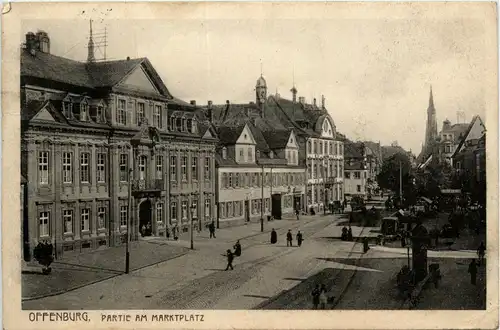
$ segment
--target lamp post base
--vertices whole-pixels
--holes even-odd
[[[128,274],[129,272],[129,271],[130,255],[128,251],[126,253],[125,268],[125,273]]]

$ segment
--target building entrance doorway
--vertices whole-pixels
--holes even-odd
[[[152,209],[151,202],[148,198],[140,204],[139,209],[139,230],[140,232],[142,237],[147,236],[151,236],[152,234],[151,207]]]
[[[274,194],[272,195],[271,208],[271,214],[274,219],[281,220],[282,218],[282,205],[281,201],[282,197],[281,194]]]

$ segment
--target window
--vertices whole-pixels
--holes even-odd
[[[253,153],[252,148],[248,148],[248,160],[249,162],[253,162]]]
[[[187,219],[187,201],[182,201],[182,219]]]
[[[322,154],[323,152],[323,143],[321,140],[319,143],[319,153]]]
[[[48,184],[49,182],[49,152],[45,151],[40,151],[42,152],[39,152],[38,162],[39,176],[39,183],[42,184]]]
[[[163,177],[163,156],[159,155],[157,155],[156,158],[156,179],[162,179]]]
[[[198,202],[197,200],[193,200],[190,209],[191,214],[193,218],[198,218]]]
[[[176,220],[177,218],[177,207],[176,202],[171,202],[170,205],[170,219],[172,220]]]
[[[153,120],[153,125],[158,128],[162,128],[161,111],[161,106],[159,105],[155,105],[154,109]]]
[[[90,153],[86,152],[80,154],[80,182],[83,183],[89,183],[90,181],[90,169],[89,165]]]
[[[307,153],[312,153],[312,146],[311,141],[308,141],[307,146]]]
[[[313,178],[312,177],[312,169],[310,164],[307,164],[308,178],[309,179]]]
[[[233,187],[233,173],[229,173],[229,177],[228,175],[229,180],[228,181],[228,185],[229,187]]]
[[[72,110],[72,103],[69,101],[64,101],[63,104],[63,110],[64,114],[67,118],[71,118]]]
[[[64,234],[72,233],[73,231],[73,211],[71,210],[64,210],[63,213],[64,232]]]
[[[46,211],[44,212],[40,212],[39,217],[39,235],[40,237],[49,236],[49,229],[50,213]]]
[[[90,210],[91,209],[86,208],[81,210],[81,230],[82,232],[87,231],[89,231]]]
[[[181,132],[185,132],[186,130],[186,118],[182,118],[181,121]]]
[[[128,154],[120,154],[119,167],[120,165],[120,180],[121,182],[125,182],[128,181]]]
[[[227,159],[227,149],[228,148],[224,147],[222,149],[222,157],[223,159]]]
[[[82,102],[81,104],[80,102],[80,120],[83,121],[88,121],[88,104],[86,102]]]
[[[211,179],[210,170],[210,159],[211,158],[207,157],[205,159],[205,176],[204,174],[205,180],[209,180]]]
[[[146,175],[147,159],[145,155],[139,157],[139,180],[144,180],[146,179]]]
[[[104,107],[102,105],[98,105],[97,108],[97,112],[96,121],[99,122],[105,122],[104,111]]]
[[[176,170],[177,156],[171,156],[170,159],[170,180],[173,181],[177,181],[177,174]]]
[[[227,188],[228,188],[228,177],[227,173],[223,173],[222,176],[222,187]]]
[[[99,207],[97,208],[98,224],[98,228],[101,229],[106,228],[106,208],[104,207]]]
[[[198,180],[197,163],[198,158],[196,157],[192,157],[191,163],[192,173],[192,180]]]
[[[69,152],[63,152],[63,160],[62,158],[63,164],[63,183],[72,183],[72,154]]]
[[[226,215],[228,218],[232,217],[232,202],[227,202],[226,205]]]
[[[210,201],[211,200],[207,199],[205,201],[205,218],[210,218],[211,216],[211,206]]]
[[[239,180],[240,182],[239,178],[240,180],[240,175],[239,173],[235,173],[234,176],[234,184],[236,188],[239,188],[240,183]]]
[[[163,203],[157,203],[156,206],[156,221],[159,222],[163,222]]]
[[[99,182],[101,183],[106,181],[105,176],[106,175],[105,168],[105,164],[106,154],[104,153],[98,153],[97,156],[97,182]]]
[[[128,207],[127,205],[123,205],[121,206],[120,207],[120,226],[127,226],[128,218]]]
[[[346,179],[350,179],[350,172],[347,172],[347,170],[344,174],[344,176]]]
[[[355,171],[357,172],[354,172],[354,178],[356,179],[360,179],[361,177],[361,175],[359,171]]]
[[[183,156],[182,159],[181,168],[182,180],[185,181],[187,180],[187,166],[188,158],[187,156]]]
[[[239,201],[235,201],[234,204],[234,215],[235,217],[240,216],[241,208],[241,202]]]
[[[139,102],[138,104],[137,102],[136,117],[136,124],[139,125],[141,124],[145,116],[145,104],[141,102]]]
[[[117,114],[116,120],[118,124],[125,125],[127,124],[126,117],[126,101],[122,99],[119,99],[118,101]]]
[[[243,148],[240,148],[239,151],[239,162],[243,162],[244,160],[244,152]]]
[[[357,185],[357,192],[361,192],[361,185]]]
[[[222,202],[219,204],[220,212],[220,216],[221,218],[225,218],[226,216],[226,211],[225,204],[226,203]]]
[[[317,178],[318,176],[318,164],[314,164],[313,178]]]

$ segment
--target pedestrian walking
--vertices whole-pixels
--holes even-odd
[[[296,219],[299,220],[299,209],[296,209]]]
[[[299,230],[296,236],[297,242],[297,243],[300,248],[301,245],[303,240],[303,236],[301,232]]]
[[[178,234],[179,230],[177,224],[173,227],[172,231],[173,233],[172,232],[175,241],[179,240],[178,239]]]
[[[277,234],[274,228],[273,228],[271,232],[271,238],[270,240],[271,244],[276,244],[277,242]]]
[[[484,242],[481,242],[481,243],[477,251],[477,252],[479,259],[479,266],[483,263],[484,259],[485,253],[486,248],[485,247]]]
[[[474,259],[472,259],[470,263],[468,269],[469,274],[470,272],[471,283],[472,285],[476,285],[477,266],[476,260]]]
[[[238,239],[236,243],[233,247],[235,251],[234,250],[234,255],[239,257],[240,255],[241,257],[241,245]]]
[[[290,247],[293,246],[292,235],[291,230],[288,230],[287,235],[286,233],[287,247],[290,246]]]
[[[342,241],[346,241],[347,239],[348,233],[348,229],[344,226],[342,229],[341,239]]]
[[[212,221],[209,225],[210,238],[216,238],[215,233],[215,225],[213,219]]]
[[[326,293],[327,290],[326,289],[325,285],[322,284],[321,286],[319,300],[320,305],[320,309],[326,309],[326,305],[328,300]]]
[[[317,283],[311,294],[312,295],[313,305],[313,309],[318,309],[318,306],[320,302],[320,288],[318,284]]]
[[[233,253],[228,248],[226,255],[225,255],[227,258],[227,266],[225,270],[226,271],[230,268],[232,270],[234,269],[232,263],[234,259]]]

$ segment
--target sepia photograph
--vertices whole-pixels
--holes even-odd
[[[11,66],[17,66],[12,91],[17,99],[4,124],[16,122],[8,132],[15,144],[4,144],[4,165],[20,200],[10,205],[9,232],[2,228],[4,262],[6,244],[17,251],[7,260],[15,264],[16,300],[25,322],[56,322],[91,323],[85,311],[97,311],[91,322],[116,327],[122,320],[137,321],[108,311],[160,311],[147,319],[151,323],[190,321],[179,328],[202,322],[206,311],[314,311],[326,318],[326,311],[356,311],[350,318],[365,311],[475,311],[498,322],[498,222],[498,124],[496,4],[481,3],[419,3],[328,3],[211,4],[142,5],[143,14],[124,4],[61,4],[61,15],[53,4],[13,4],[9,15],[21,16],[16,33],[9,35]],[[412,327],[407,321],[393,322],[389,327]],[[463,327],[480,328],[473,319]],[[274,314],[278,325],[285,314]],[[191,313],[170,314],[169,309]]]

